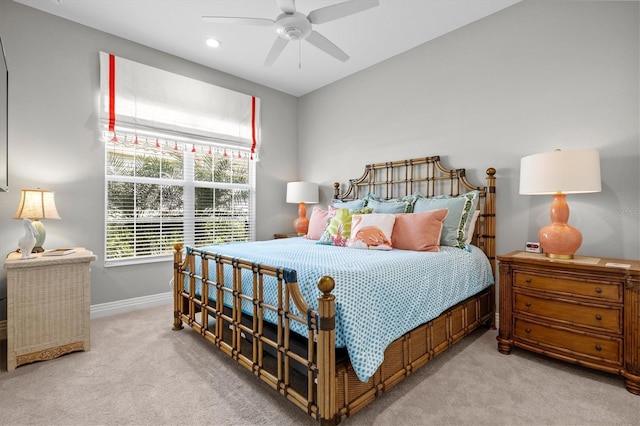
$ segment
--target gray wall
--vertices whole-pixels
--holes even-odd
[[[445,164],[454,168],[467,167],[474,182],[484,183],[484,172],[489,167],[497,168],[497,250],[499,254],[523,248],[526,241],[537,241],[537,229],[549,223],[550,196],[524,196],[518,194],[520,158],[526,155],[559,149],[599,149],[601,157],[602,193],[568,196],[571,213],[569,223],[583,231],[583,244],[577,254],[639,259],[640,247],[639,30],[640,13],[638,2],[535,2],[525,1],[418,47],[301,98],[299,110],[299,149],[301,178],[323,184],[324,202],[330,198],[332,182],[359,177],[365,164],[440,154]]]
[[[97,114],[98,90],[98,50],[109,51],[140,62],[261,97],[263,118],[263,149],[258,168],[258,239],[289,231],[297,208],[284,202],[285,182],[299,178],[322,184],[323,202],[329,201],[333,182],[358,177],[367,163],[439,154],[450,167],[467,167],[471,179],[482,183],[487,166],[498,169],[498,253],[520,249],[527,240],[536,240],[537,230],[548,222],[549,197],[518,195],[520,157],[554,149],[596,148],[601,152],[603,189],[602,193],[570,196],[571,223],[583,231],[584,242],[579,254],[640,259],[639,23],[640,14],[638,2],[531,2],[525,1],[299,99],[61,19],[6,0],[0,0],[0,34],[5,44],[10,71],[10,193],[0,193],[0,254],[14,250],[23,228],[13,217],[21,187],[39,187],[55,190],[61,221],[46,220],[49,247],[84,245],[99,255],[92,269],[92,304],[101,303],[166,292],[171,274],[171,262],[149,265],[103,268],[104,250],[104,150],[98,139]],[[0,270],[0,298],[5,294],[6,274]]]
[[[59,18],[7,0],[0,0],[0,33],[5,47],[10,75],[9,136],[9,193],[0,193],[0,258],[16,249],[18,240],[24,232],[19,221],[11,219],[19,202],[20,188],[39,187],[56,191],[56,204],[62,220],[43,220],[47,230],[45,247],[85,246],[99,256],[92,266],[92,304],[96,304],[167,292],[172,272],[172,261],[153,264],[104,268],[104,150],[98,132],[99,51],[105,51],[146,64],[260,97],[262,108],[262,142],[261,161],[257,163],[257,238],[267,239],[275,232],[287,232],[296,214],[296,206],[285,204],[286,181],[297,179],[297,129],[290,124],[297,122],[297,99],[292,96],[237,78]],[[6,274],[3,267],[0,271],[0,297],[6,296]],[[0,312],[0,318],[6,317],[4,312]]]

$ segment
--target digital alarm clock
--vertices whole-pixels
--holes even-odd
[[[535,253],[542,253],[542,248],[539,242],[527,242],[525,246],[525,250],[526,252]]]

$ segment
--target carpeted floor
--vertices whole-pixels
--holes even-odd
[[[170,305],[92,320],[92,349],[88,352],[76,352],[50,361],[24,365],[12,372],[6,372],[6,341],[0,342],[0,425],[272,425],[309,425],[317,424],[301,411],[242,368],[207,344],[201,337],[191,330],[172,331],[172,308]],[[593,371],[517,350],[508,357],[496,351],[496,331],[481,329],[450,349],[342,424],[353,425],[640,425],[640,397],[626,392],[621,377]]]

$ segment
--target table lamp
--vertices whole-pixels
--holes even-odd
[[[309,221],[306,217],[306,207],[305,203],[318,203],[319,199],[318,185],[316,183],[306,182],[289,182],[287,186],[286,203],[299,203],[298,217],[294,222],[294,227],[298,235],[305,235],[308,229]]]
[[[581,231],[567,224],[569,217],[569,207],[566,200],[566,194],[601,192],[600,162],[598,150],[582,150],[566,151],[556,150],[552,152],[531,155],[521,159],[520,180],[519,193],[526,195],[552,194],[553,200],[550,209],[551,224],[540,229],[538,236],[541,246],[547,257],[559,259],[572,259],[583,241]]]
[[[61,219],[57,211],[55,204],[53,191],[38,189],[21,189],[21,195],[20,202],[17,210],[13,217],[16,219],[22,219],[26,218],[31,220],[36,232],[36,242],[32,252],[37,253],[45,251],[42,247],[46,237],[46,231],[44,225],[39,221],[42,219]]]

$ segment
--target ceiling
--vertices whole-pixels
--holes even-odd
[[[275,0],[13,0],[23,4],[194,62],[218,70],[297,96],[305,94],[406,51],[435,38],[508,7],[520,0],[379,0],[379,5],[364,11],[311,27],[331,41],[351,57],[345,62],[341,62],[305,41],[290,41],[270,68],[264,66],[265,59],[277,37],[273,27],[247,25],[206,23],[201,17],[205,15],[265,18],[275,20],[282,12]],[[341,0],[295,0],[296,11],[306,15],[313,10],[341,2]],[[207,47],[204,40],[211,37],[220,40],[222,44],[218,49]]]

